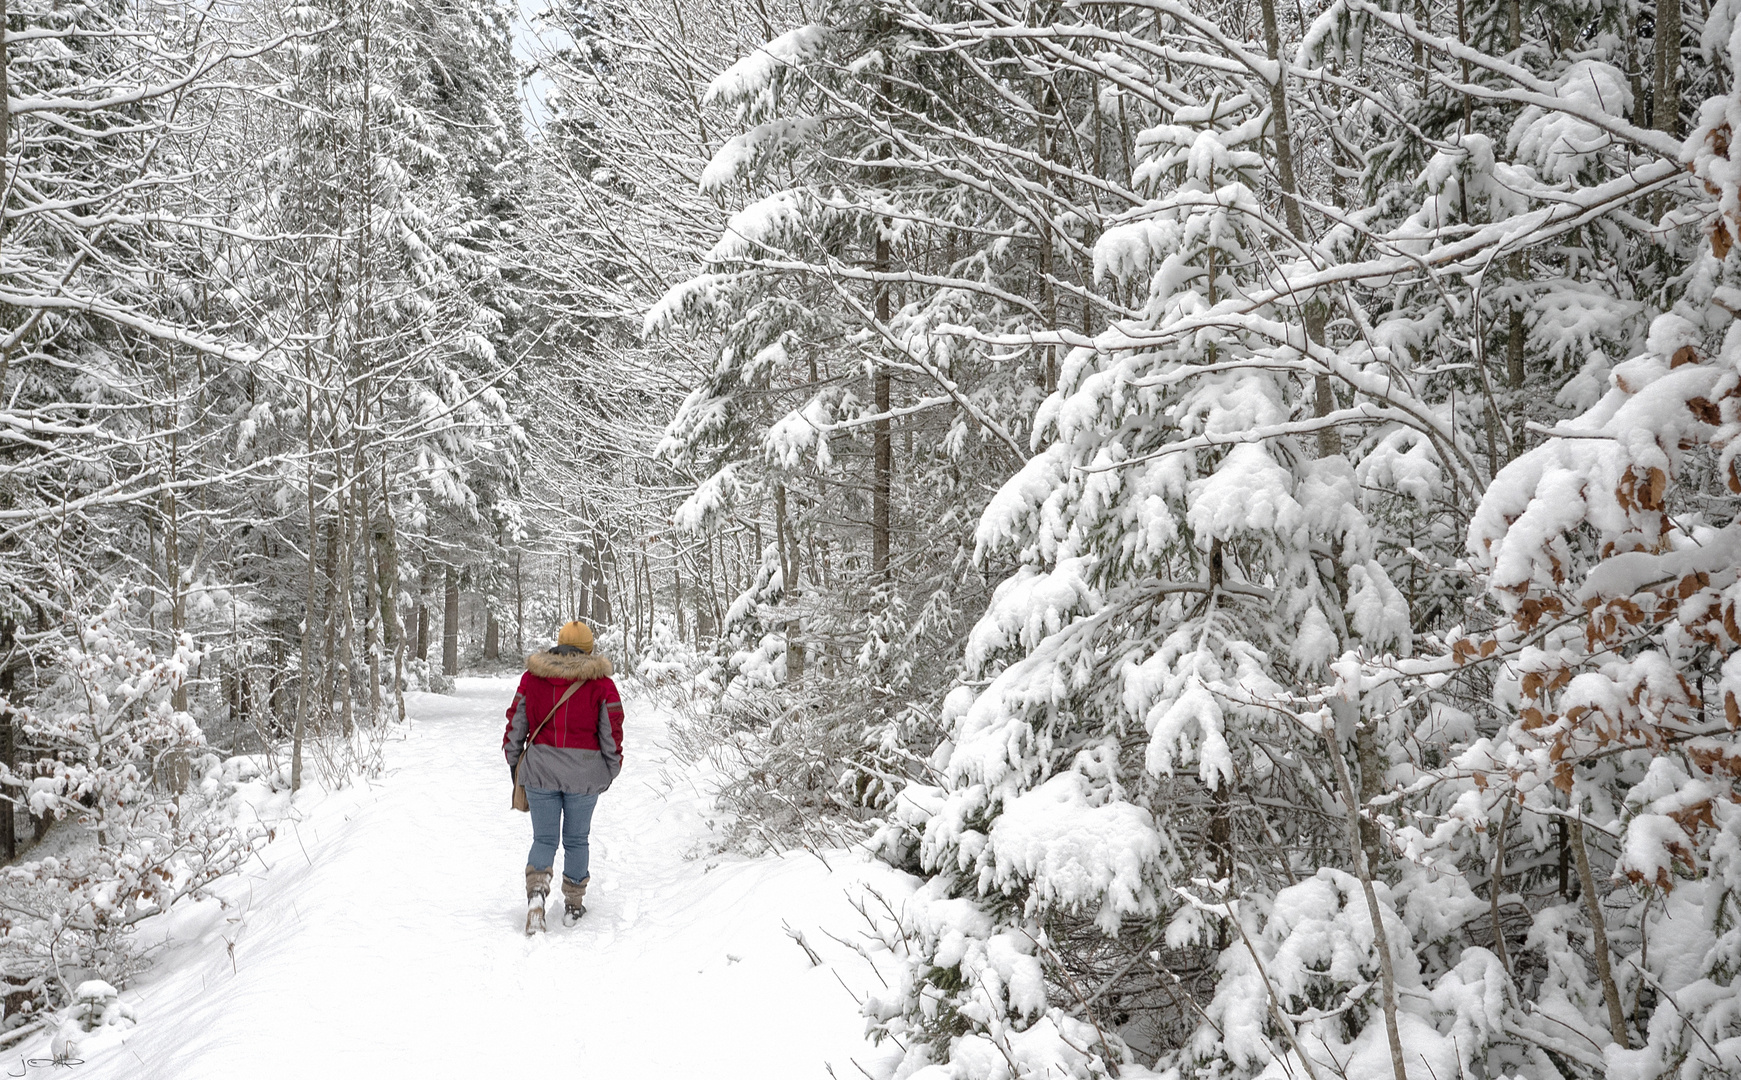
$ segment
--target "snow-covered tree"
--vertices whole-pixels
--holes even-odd
[[[990,55],[1019,35],[1148,108],[1131,177],[1147,198],[1107,222],[1093,249],[1102,289],[1133,296],[1128,314],[1093,336],[1034,335],[1032,341],[1076,345],[1032,423],[1035,455],[980,518],[979,558],[1015,557],[966,649],[971,682],[952,696],[950,737],[898,802],[882,850],[930,879],[888,943],[906,957],[907,980],[867,1006],[907,1075],[998,1076],[1043,1063],[1081,1077],[1149,1065],[1208,1075],[1407,1076],[1412,1070],[1564,1075],[1624,1066],[1642,1076],[1718,1065],[1729,1014],[1690,1010],[1644,957],[1709,1001],[1729,969],[1703,967],[1715,937],[1665,947],[1658,910],[1726,928],[1725,868],[1700,865],[1696,851],[1720,848],[1729,724],[1703,705],[1727,651],[1711,627],[1721,586],[1637,560],[1706,558],[1727,519],[1697,446],[1723,418],[1715,383],[1692,372],[1731,317],[1713,298],[1728,247],[1683,166],[1729,144],[1714,119],[1685,143],[1665,110],[1643,127],[1610,27],[1636,32],[1636,9],[1553,15],[1525,48],[1503,5],[1451,23],[1344,2],[1299,25],[1267,3],[1234,11],[1173,5],[1117,30],[1077,15],[915,24]],[[1669,604],[1697,607],[1697,636],[1671,621]],[[1626,402],[1683,367],[1677,382],[1629,410]],[[1564,53],[1562,32],[1591,35],[1578,54]],[[1689,484],[1686,509],[1670,508],[1673,484]]]

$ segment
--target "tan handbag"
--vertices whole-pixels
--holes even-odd
[[[539,725],[529,733],[516,764],[514,773],[515,783],[512,800],[513,809],[524,812],[529,812],[529,804],[526,787],[522,778],[524,762],[531,746],[537,735],[580,687],[581,682],[577,680],[569,685],[567,689],[559,698],[549,713]]]

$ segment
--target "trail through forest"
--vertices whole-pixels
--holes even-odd
[[[857,1075],[847,1057],[864,1054],[863,1021],[831,965],[849,982],[875,978],[867,965],[818,928],[849,934],[856,915],[847,899],[853,882],[890,875],[856,856],[760,858],[709,855],[708,803],[663,749],[668,716],[644,701],[629,700],[625,772],[597,807],[588,916],[574,928],[561,927],[559,899],[546,936],[523,938],[523,876],[528,819],[508,808],[508,774],[498,748],[512,679],[461,679],[455,696],[410,695],[410,734],[388,746],[381,778],[298,803],[301,820],[281,826],[253,870],[222,886],[230,910],[206,902],[178,919],[152,970],[122,994],[139,1015],[138,1027],[89,1035],[76,1076],[135,1080],[414,1076],[422,1078],[558,1075],[573,1077],[823,1077],[831,1060],[838,1075]],[[50,1052],[41,1037],[0,1057],[13,1073]],[[833,964],[814,968],[783,927],[787,922]]]

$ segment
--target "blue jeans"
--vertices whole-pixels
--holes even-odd
[[[559,833],[564,853],[563,877],[577,884],[589,877],[589,838],[590,826],[598,794],[577,794],[527,787],[527,796],[533,828],[533,841],[528,857],[528,865],[540,870],[553,868]]]

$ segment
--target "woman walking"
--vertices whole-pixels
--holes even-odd
[[[515,697],[507,712],[508,723],[502,744],[517,785],[523,785],[534,833],[525,873],[528,908],[526,933],[544,930],[544,914],[559,837],[564,853],[563,878],[564,924],[572,926],[585,912],[583,901],[589,882],[589,830],[598,795],[607,790],[621,769],[623,707],[608,658],[594,655],[594,637],[587,625],[574,620],[561,627],[556,648],[529,656]]]

